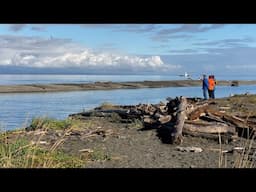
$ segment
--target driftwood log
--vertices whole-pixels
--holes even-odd
[[[211,123],[203,123],[189,122],[185,122],[183,130],[184,130],[192,132],[205,133],[217,134],[222,133],[228,133],[235,134],[236,130],[235,131],[235,127],[228,126],[227,124],[215,122]]]
[[[142,121],[144,125],[144,130],[153,129],[163,129],[167,128],[171,131],[167,134],[170,136],[172,143],[179,144],[183,143],[183,134],[217,140],[221,137],[225,140],[230,141],[242,135],[241,133],[244,132],[248,135],[254,134],[256,130],[256,117],[238,117],[233,115],[229,115],[224,112],[221,112],[217,109],[213,107],[214,103],[207,100],[186,98],[182,96],[173,99],[169,98],[167,103],[153,104],[145,104],[121,106],[116,106],[112,109],[103,109],[99,107],[91,111],[70,115],[71,118],[88,119],[88,117],[113,117],[114,113],[119,115],[121,122],[131,122],[135,119],[138,119]]]

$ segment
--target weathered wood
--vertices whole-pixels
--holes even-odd
[[[175,148],[179,151],[184,152],[192,152],[199,153],[203,151],[202,148],[196,147],[191,146],[193,147],[182,147],[178,146]]]
[[[159,106],[159,112],[160,110],[161,114],[164,114],[168,112],[167,108],[165,107],[167,106]]]
[[[157,120],[162,124],[169,122],[172,118],[171,115],[165,115],[167,116],[162,116]]]
[[[135,119],[143,120],[144,127],[156,128],[157,129],[167,126],[170,131],[167,135],[171,136],[173,143],[181,144],[183,140],[182,133],[199,137],[210,138],[218,140],[220,135],[228,139],[230,139],[238,133],[239,137],[245,133],[255,133],[256,125],[256,117],[240,117],[229,115],[223,112],[218,111],[217,106],[212,107],[211,102],[209,101],[195,100],[183,97],[177,97],[174,99],[169,99],[169,103],[151,104],[141,104],[134,106],[116,106],[115,108],[105,109],[96,108],[92,111],[71,115],[69,117],[74,118],[86,119],[92,117],[112,117],[113,113],[120,115],[120,122],[124,121],[131,122]],[[222,107],[222,109],[229,109],[229,107]]]
[[[208,125],[198,125],[185,123],[183,129],[184,130],[186,130],[192,132],[209,133],[215,134],[222,133],[230,133],[235,134],[236,130],[235,131],[235,127],[229,126],[223,123],[219,123],[215,122],[217,123],[212,123]]]
[[[144,117],[143,122],[146,123],[151,124],[156,123],[156,120],[153,119],[149,117]]]
[[[224,121],[228,122],[237,127],[244,128],[249,128],[247,124],[245,123],[247,122],[245,122],[239,118],[237,118],[233,116],[228,115],[223,113],[217,112],[212,112],[214,115],[218,116],[224,120]]]
[[[225,143],[228,143],[236,139],[237,137],[237,135],[235,134],[226,133],[218,134],[207,133],[197,132],[192,132],[188,130],[184,129],[183,132],[184,135],[187,135],[195,137],[199,137],[207,139],[211,139],[212,140],[217,141],[219,142],[221,137],[221,141]]]
[[[208,121],[213,121],[223,123],[228,123],[226,124],[231,125],[229,123],[223,120],[219,117],[214,115],[209,112],[207,112],[205,116],[201,116],[200,119]]]
[[[186,110],[187,111],[187,115],[189,115],[193,112],[196,113],[196,111],[201,109],[202,108],[207,108],[208,104],[208,102],[206,103],[201,103],[201,102],[198,104],[188,104],[188,106]]]
[[[230,116],[226,116],[228,115],[224,116],[223,115],[223,119],[228,122],[229,122],[237,127],[249,128],[246,124],[246,123],[236,119]]]
[[[254,116],[242,116],[236,117],[238,116],[232,116],[232,117],[241,121],[242,122],[246,123],[250,128],[255,129],[256,129],[256,118],[255,120],[256,117]]]
[[[199,118],[201,114],[207,113],[206,112],[209,107],[208,104],[203,104],[205,105],[199,106],[191,112],[188,112],[188,119],[190,120],[194,120]]]
[[[174,143],[181,144],[183,141],[182,131],[184,124],[186,116],[186,110],[187,102],[186,98],[181,96],[179,99],[179,104],[176,113],[177,113],[176,117],[176,121],[173,129],[171,135],[173,144]]]

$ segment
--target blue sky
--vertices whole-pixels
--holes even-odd
[[[0,68],[3,73],[14,72],[12,71],[25,72],[28,68],[30,72],[42,70],[43,72],[52,71],[69,73],[85,71],[89,73],[109,73],[120,74],[124,73],[137,74],[143,73],[156,74],[175,74],[187,71],[191,73],[198,74],[207,73],[224,74],[228,72],[234,74],[254,74],[256,71],[256,25],[254,24],[0,24]]]

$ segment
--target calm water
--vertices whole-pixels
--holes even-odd
[[[38,75],[30,75],[32,74],[26,75],[14,75],[0,74],[0,85],[4,85],[25,84],[37,84],[60,83],[89,83],[97,81],[109,81],[116,82],[133,81],[156,80],[181,80],[185,79],[185,78],[178,75],[162,75],[164,76],[158,75],[48,75],[42,74]],[[248,76],[250,75],[244,76],[233,75],[217,76],[216,74],[216,79],[219,80],[255,80],[256,78],[255,76]],[[197,79],[200,77],[191,75],[192,79]]]
[[[0,94],[0,106],[1,110],[0,117],[0,124],[5,128],[10,130],[19,127],[27,126],[33,117],[44,116],[60,119],[66,118],[69,114],[73,113],[82,112],[80,111],[91,109],[105,102],[110,102],[116,104],[127,104],[150,103],[158,103],[165,100],[168,97],[184,96],[191,97],[202,97],[202,92],[201,87],[182,87],[178,88],[165,88],[143,89],[136,89],[100,91],[79,91],[69,92],[47,93],[34,93],[4,94]],[[215,94],[217,98],[228,96],[231,94],[240,94],[248,92],[256,95],[256,85],[251,86],[227,87],[217,87]]]
[[[175,76],[171,76],[145,75],[144,76],[138,75],[47,75],[43,74],[37,75],[10,75],[0,74],[0,85],[4,85],[25,84],[38,84],[59,83],[89,83],[97,81],[110,81],[115,82],[134,81],[155,80],[180,80],[185,78],[177,75]]]

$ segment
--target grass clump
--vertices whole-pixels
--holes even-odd
[[[90,154],[89,159],[92,161],[104,161],[112,159],[110,157],[110,156],[103,151],[101,150],[96,150]]]
[[[143,128],[144,126],[142,121],[138,119],[133,120],[132,122],[129,126],[129,127],[139,129]]]
[[[102,110],[105,110],[116,109],[119,107],[109,102],[103,102],[100,106],[99,108]]]
[[[110,120],[111,118],[111,122],[119,122],[123,119],[116,113],[111,113]]]
[[[61,129],[65,129],[69,128],[72,124],[72,120],[68,119],[62,120],[58,120],[50,118],[34,118],[31,123],[29,127],[26,128],[26,130],[30,130],[43,129],[49,128],[50,129],[56,129],[54,130]]]

